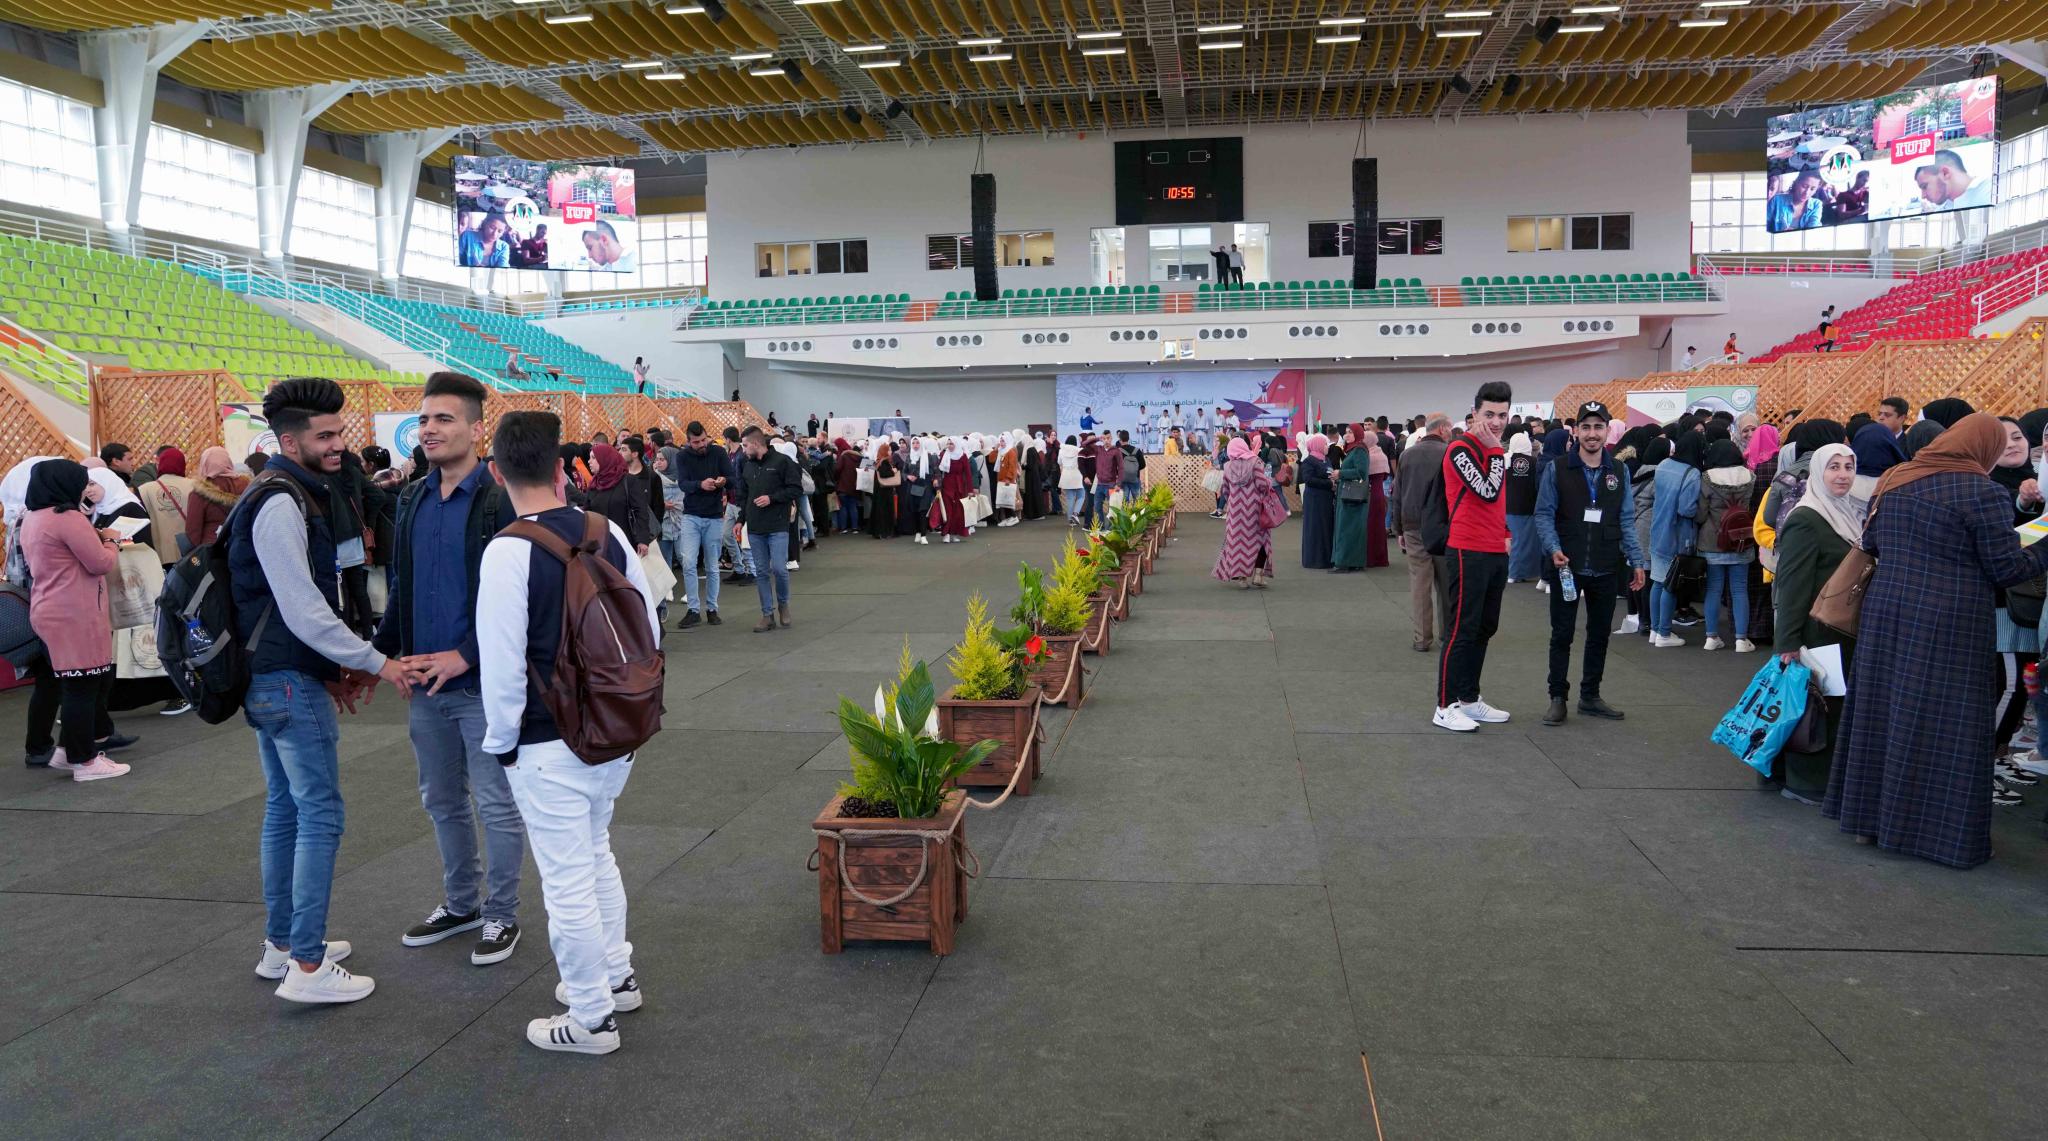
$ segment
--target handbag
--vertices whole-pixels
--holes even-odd
[[[2024,628],[2038,628],[2042,616],[2044,597],[2048,597],[2048,576],[2038,576],[2005,589],[2008,618],[2017,626]]]
[[[650,545],[646,554],[640,556],[639,560],[653,596],[659,603],[671,600],[678,579],[658,546]]]
[[[1856,638],[1862,604],[1874,576],[1877,558],[1859,547],[1852,547],[1818,593],[1809,611],[1809,617],[1849,638]]]
[[[119,551],[115,569],[109,576],[110,615],[112,628],[118,630],[141,626],[154,626],[157,596],[161,593],[164,577],[164,569],[153,547],[130,543]]]
[[[856,472],[856,492],[873,492],[875,484],[875,476],[872,468],[863,467]]]
[[[1818,753],[1826,749],[1829,743],[1825,697],[1817,676],[1809,673],[1805,708],[1783,747],[1783,752],[1805,754]]]
[[[1667,588],[1677,599],[1688,600],[1703,596],[1707,571],[1705,558],[1695,553],[1688,553],[1675,556],[1667,576]]]
[[[1288,509],[1277,486],[1268,485],[1265,499],[1261,502],[1259,522],[1262,528],[1269,531],[1277,528],[1284,524],[1288,517]]]
[[[1356,480],[1340,482],[1338,488],[1338,497],[1341,502],[1352,503],[1364,503],[1369,502],[1371,495],[1371,489],[1368,482]]]
[[[1203,489],[1211,494],[1221,493],[1224,481],[1223,474],[1220,469],[1211,468],[1202,475],[1200,482]]]

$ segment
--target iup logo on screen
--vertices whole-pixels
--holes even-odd
[[[587,223],[598,221],[598,205],[590,203],[565,203],[562,207],[563,221],[567,224]]]
[[[1932,132],[1918,135],[1903,137],[1894,141],[1892,145],[1892,160],[1895,165],[1930,156],[1936,148],[1938,136]]]

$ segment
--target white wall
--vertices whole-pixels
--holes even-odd
[[[1726,278],[1727,313],[1673,318],[1672,337],[1661,367],[1676,368],[1688,345],[1697,346],[1701,360],[1718,356],[1729,333],[1734,332],[1744,357],[1756,355],[1817,326],[1821,311],[1832,303],[1841,313],[1906,282],[1902,279],[1878,279],[1823,275],[1810,276],[1774,275],[1739,275]]]
[[[968,379],[911,379],[789,370],[753,361],[733,380],[743,397],[764,413],[774,412],[781,423],[802,425],[811,413],[859,417],[888,416],[901,407],[915,430],[956,431],[999,430],[1035,423],[1052,423],[1055,403],[1055,376],[1052,372]]]
[[[673,339],[674,310],[666,308],[648,308],[576,314],[537,321],[539,325],[607,360],[630,369],[637,356],[647,359],[654,379],[691,391],[710,401],[724,399],[730,394],[732,373],[723,346],[715,343],[679,343]]]
[[[1482,119],[1463,123],[1394,122],[1371,128],[1370,152],[1379,158],[1382,218],[1441,217],[1446,222],[1444,255],[1381,259],[1380,274],[1454,284],[1464,275],[1676,271],[1689,264],[1690,152],[1683,113]],[[926,237],[969,230],[968,177],[974,167],[974,144],[963,142],[908,147],[883,144],[708,156],[708,208],[712,296],[733,298],[900,292],[926,299],[973,287],[970,270],[926,270]],[[1001,270],[1005,288],[1090,284],[1089,230],[1114,224],[1113,138],[1093,134],[1085,139],[990,139],[986,163],[998,179],[997,229],[1054,231],[1055,266]],[[1270,223],[1274,279],[1348,277],[1349,259],[1308,259],[1307,222],[1350,218],[1350,163],[1357,134],[1350,125],[1260,128],[1245,135],[1246,221]],[[1506,254],[1508,215],[1576,213],[1633,213],[1634,248],[1629,252]],[[866,238],[870,269],[867,274],[756,278],[756,243]],[[1129,282],[1144,281],[1145,231],[1133,226],[1126,237]]]

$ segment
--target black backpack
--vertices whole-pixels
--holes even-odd
[[[193,705],[202,721],[215,725],[225,721],[240,709],[250,681],[249,652],[273,616],[274,601],[258,619],[249,645],[238,638],[228,552],[229,538],[240,514],[253,511],[270,492],[278,489],[291,496],[309,521],[320,511],[297,481],[284,472],[261,472],[233,507],[214,542],[191,550],[168,569],[157,604],[156,641],[160,663],[182,698]]]

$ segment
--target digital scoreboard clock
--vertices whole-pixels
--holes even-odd
[[[1145,225],[1242,221],[1243,217],[1243,142],[1241,137],[1123,142],[1116,143],[1116,225]]]

